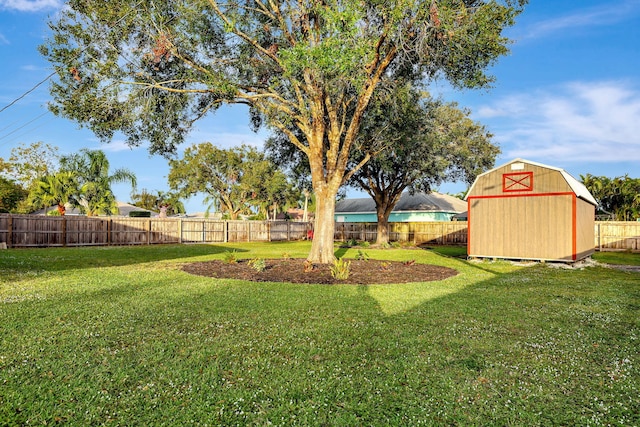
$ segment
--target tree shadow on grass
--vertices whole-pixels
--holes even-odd
[[[17,249],[5,251],[0,259],[0,271],[7,275],[14,273],[57,271],[125,266],[162,261],[203,257],[230,252],[247,252],[246,249],[205,244],[188,245],[119,246],[99,247],[59,248]]]

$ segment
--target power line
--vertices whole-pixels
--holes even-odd
[[[23,94],[1,109],[0,108],[0,113],[1,113],[25,97],[47,81],[57,73],[54,71],[45,78]]]
[[[49,113],[49,111],[45,111],[45,112],[25,123],[19,127],[4,135],[0,136],[0,140],[4,139],[15,133],[20,130]]]
[[[54,76],[57,72],[53,70],[48,76],[28,90],[20,96],[5,106],[0,109],[0,113],[1,113],[15,104],[19,101],[24,98],[40,86],[46,82]],[[140,0],[130,11],[125,14],[114,23],[108,27],[111,30],[122,21],[131,13],[137,11],[137,7],[145,0]],[[78,55],[82,54],[87,48],[86,46]]]

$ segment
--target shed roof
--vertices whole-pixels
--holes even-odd
[[[598,203],[585,186],[563,169],[520,158],[517,158],[513,160],[492,169],[479,175],[476,179],[465,197],[465,201],[469,195],[473,194],[473,190],[480,177],[484,176],[513,163],[524,163],[556,171],[560,173],[577,197],[583,199],[597,207]]]
[[[452,212],[459,213],[467,210],[467,204],[463,201],[453,196],[448,195],[435,192],[428,193],[416,193],[412,195],[406,192],[401,195],[400,200],[393,210],[393,212],[411,211],[446,212]],[[370,196],[365,198],[355,198],[345,199],[337,202],[335,212],[338,213],[376,213],[375,202]]]

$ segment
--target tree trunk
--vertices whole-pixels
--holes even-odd
[[[388,221],[389,215],[384,216],[384,213],[378,212],[377,217],[377,230],[376,245],[385,245],[389,243],[389,228]]]
[[[314,231],[312,245],[308,260],[313,263],[329,264],[334,262],[335,258],[334,251],[334,240],[335,224],[334,219],[337,189],[335,191],[325,190],[322,194],[316,193],[316,207]]]

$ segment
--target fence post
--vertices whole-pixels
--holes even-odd
[[[63,219],[62,226],[62,241],[63,247],[66,247],[67,245],[67,220],[65,216],[62,216],[62,221]]]
[[[11,214],[8,219],[8,228],[7,245],[9,248],[13,247],[13,217]]]
[[[178,228],[177,232],[178,236],[178,243],[181,244],[182,244],[182,224],[183,220],[184,219],[180,218],[178,220]]]

